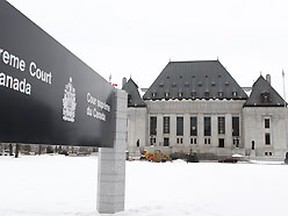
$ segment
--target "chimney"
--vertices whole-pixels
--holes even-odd
[[[271,86],[271,76],[272,75],[268,74],[266,76],[266,80]]]
[[[123,77],[122,82],[122,89],[124,85],[125,85],[127,81],[126,77]]]

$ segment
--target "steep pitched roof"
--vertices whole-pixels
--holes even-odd
[[[247,99],[247,95],[220,62],[218,61],[195,61],[173,62],[169,62],[151,86],[143,96],[143,100],[180,99],[224,99],[243,100]]]
[[[128,107],[146,107],[146,105],[142,98],[141,97],[138,90],[138,85],[130,78],[124,85],[122,88],[124,90],[128,93]]]
[[[269,83],[267,80],[266,81],[262,75],[261,75],[253,85],[252,87],[252,91],[250,96],[244,105],[244,107],[282,107],[287,104],[284,100],[278,93]]]

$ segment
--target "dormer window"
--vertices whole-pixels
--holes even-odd
[[[156,92],[152,92],[152,98],[154,98],[158,95],[157,94]]]
[[[233,97],[237,97],[237,91],[233,91],[232,94]]]
[[[192,91],[191,93],[191,97],[194,98],[196,97],[196,91]]]
[[[176,82],[172,83],[172,87],[174,88],[178,85],[175,83]]]
[[[165,92],[165,98],[168,98],[170,96],[169,92]]]
[[[178,96],[182,98],[183,96],[183,92],[178,92]]]
[[[210,93],[207,89],[204,93],[206,99],[208,99],[210,95]]]
[[[270,93],[269,92],[268,92],[261,93],[261,97],[260,95],[261,99],[261,103],[270,103],[271,102]]]
[[[218,93],[218,97],[223,97],[223,95],[224,95],[222,91],[219,91]]]

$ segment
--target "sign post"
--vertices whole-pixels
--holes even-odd
[[[125,178],[126,120],[126,93],[116,89],[78,58],[17,10],[6,1],[0,0],[0,99],[1,103],[0,110],[0,142],[16,143],[62,145],[89,146],[100,147],[97,204],[97,210],[102,213],[113,213],[124,210]]]
[[[126,147],[126,137],[127,131],[126,127],[127,121],[127,93],[121,90],[117,90],[116,95],[116,122],[114,146],[113,148],[100,148],[98,162],[98,178],[97,201],[97,209],[99,213],[113,214],[120,211],[124,211],[125,195],[125,171],[126,153],[125,155]]]

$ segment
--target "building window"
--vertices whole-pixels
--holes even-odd
[[[232,117],[232,136],[235,137],[235,136],[238,137],[240,135],[239,130],[240,126],[239,128],[239,124],[240,120],[239,122],[239,117],[234,117],[236,116]]]
[[[150,137],[150,145],[152,145],[156,144],[156,138],[154,137]]]
[[[211,139],[209,138],[205,138],[204,140],[204,144],[211,144]]]
[[[233,140],[233,145],[235,145],[238,149],[239,145],[240,141],[239,142],[239,137],[234,137]]]
[[[151,116],[150,119],[150,135],[153,135],[151,136],[156,135],[157,135],[157,117],[155,116]]]
[[[170,132],[170,117],[168,116],[164,116],[163,119],[163,133],[165,134],[169,134]]]
[[[197,136],[197,117],[190,117],[190,136]]]
[[[180,98],[183,97],[183,92],[178,92],[178,95]]]
[[[169,138],[164,138],[164,146],[169,146]]]
[[[271,128],[270,127],[270,119],[266,118],[264,121],[264,127],[267,129]]]
[[[235,91],[233,91],[232,94],[233,97],[237,97],[237,92]]]
[[[204,93],[206,99],[208,99],[210,95],[210,93],[207,89]]]
[[[170,96],[169,92],[165,92],[165,98],[168,98]]]
[[[191,97],[194,98],[196,97],[196,91],[192,91],[191,93]]]
[[[271,102],[270,95],[270,93],[269,92],[268,92],[261,93],[261,97],[260,95],[261,99],[261,103],[265,103],[266,104]]]
[[[271,138],[270,133],[266,133],[265,136],[265,143],[266,145],[270,145],[271,143]]]
[[[223,92],[221,91],[218,92],[218,97],[223,97]]]
[[[157,93],[156,92],[152,92],[152,96],[154,99],[157,95]]]
[[[225,139],[221,138],[220,137],[218,144],[219,149],[220,148],[224,148],[225,146]]]
[[[179,136],[183,136],[184,130],[184,121],[183,117],[177,117],[176,122],[176,135]]]
[[[218,117],[218,134],[225,134],[225,117]]]
[[[190,138],[190,144],[197,144],[197,138]]]
[[[211,136],[211,117],[204,117],[204,136]]]
[[[178,137],[177,140],[177,144],[183,144],[183,138],[182,137]]]

